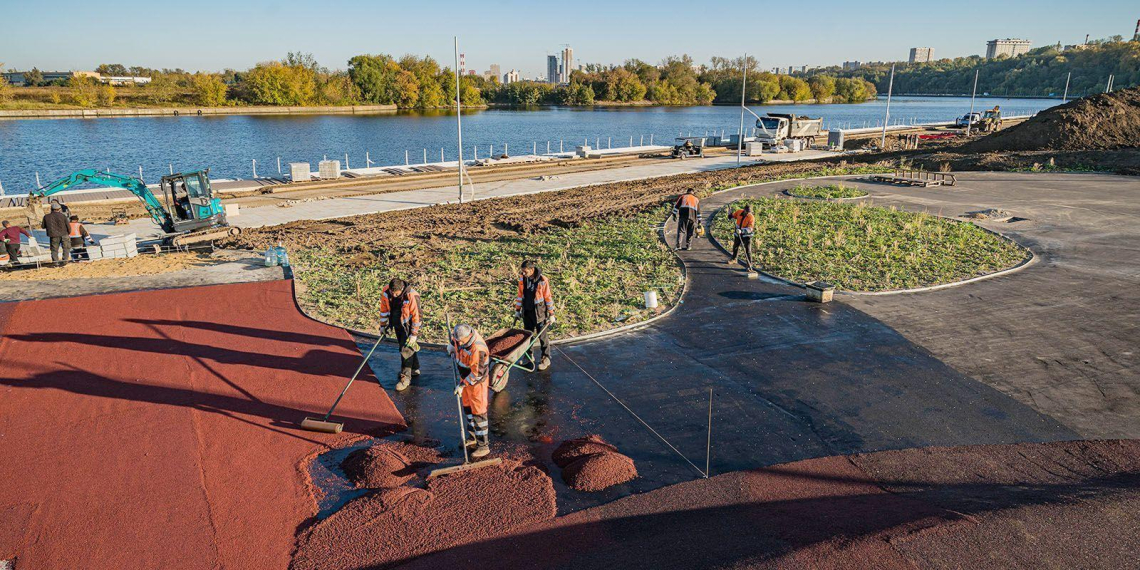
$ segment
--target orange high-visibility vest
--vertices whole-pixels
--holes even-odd
[[[78,238],[82,237],[81,230],[81,223],[77,222],[69,222],[69,237],[74,238]]]
[[[553,315],[554,307],[551,290],[548,277],[542,274],[535,288],[535,301],[536,305],[541,301],[545,303],[545,307],[548,315]],[[516,311],[521,311],[523,307],[526,277],[520,276],[518,283],[518,290],[514,305]]]
[[[473,338],[468,346],[461,346],[456,342],[453,346],[455,351],[454,358],[459,366],[468,370],[468,374],[459,379],[464,384],[470,386],[477,384],[486,379],[489,370],[490,356],[488,346],[480,333],[473,331]]]
[[[679,199],[677,203],[677,208],[690,208],[695,210],[699,208],[699,201],[695,195],[689,194],[683,194]]]
[[[731,216],[735,221],[735,225],[740,234],[748,236],[752,235],[754,226],[754,217],[751,213],[745,214],[743,209],[733,212]]]
[[[406,328],[410,329],[410,335],[417,336],[420,330],[422,319],[419,303],[419,294],[408,285],[404,293],[405,299],[402,305],[399,323]],[[382,292],[380,303],[380,321],[381,329],[387,328],[390,320],[391,298],[389,287],[385,286]]]

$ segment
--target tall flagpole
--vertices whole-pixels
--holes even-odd
[[[741,103],[740,122],[738,140],[737,166],[740,166],[743,141],[743,128],[745,107],[747,74],[747,55],[745,52],[742,64],[742,70],[743,74],[742,81],[742,94]]]
[[[978,80],[980,69],[976,70],[975,79],[973,85],[973,89],[971,97],[970,113],[967,117],[967,128],[966,135],[968,138],[971,134],[971,129],[973,121],[974,105]]]
[[[454,38],[455,76],[456,101],[457,111],[456,115],[457,123],[458,168],[459,178],[458,186],[459,190],[459,202],[462,203],[464,198],[463,181],[463,172],[464,168],[462,136],[461,115],[460,77],[457,36]]]
[[[886,134],[890,115],[889,113],[891,100],[893,89],[893,79],[896,65],[892,64],[888,90],[888,96],[886,106],[884,122],[882,131],[881,144],[880,148],[885,150],[885,146]]]

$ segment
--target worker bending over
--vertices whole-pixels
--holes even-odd
[[[687,250],[691,249],[691,241],[697,227],[701,222],[699,201],[690,187],[678,199],[674,206],[672,214],[677,220],[676,250],[682,249],[682,236],[684,236],[684,244],[683,249]]]
[[[417,340],[422,320],[418,293],[401,279],[395,278],[382,291],[380,306],[380,322],[381,330],[391,326],[395,334],[400,351],[401,367],[396,387],[397,391],[405,390],[409,385],[413,376],[420,376],[420,367],[418,357],[419,346]],[[396,314],[397,318],[393,320],[392,316]]]
[[[545,370],[550,366],[548,331],[548,324],[552,325],[554,321],[554,307],[549,279],[541,273],[534,260],[525,260],[522,265],[518,282],[518,293],[515,300],[516,318],[521,318],[524,328],[539,335],[540,355],[538,370]],[[529,360],[533,362],[533,354],[527,354]]]
[[[751,205],[745,205],[743,209],[738,209],[731,214],[735,228],[732,256],[728,261],[728,265],[734,263],[737,259],[739,247],[743,246],[744,251],[746,258],[746,264],[749,270],[752,270],[751,244],[754,231],[755,218],[751,212]]]
[[[470,455],[477,458],[489,455],[488,393],[490,358],[489,350],[483,337],[472,326],[461,324],[454,327],[451,333],[447,350],[454,360],[458,370],[458,383],[454,392],[461,397],[462,409],[467,421],[467,438],[463,445],[476,448]]]

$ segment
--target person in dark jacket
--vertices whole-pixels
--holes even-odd
[[[550,366],[549,347],[547,325],[554,323],[554,306],[549,279],[542,274],[534,261],[526,260],[522,265],[518,282],[518,290],[515,302],[516,317],[521,319],[525,329],[534,332],[542,331],[539,336],[540,354],[538,370],[545,370]],[[527,358],[534,358],[531,354]]]
[[[58,205],[60,206],[60,210],[69,220],[72,214],[68,206],[60,201],[60,200],[54,197],[51,201],[52,206]]]
[[[51,211],[45,215],[42,221],[42,226],[47,232],[49,239],[52,262],[61,262],[60,249],[62,249],[62,262],[67,263],[70,257],[70,230],[68,217],[61,212],[61,205],[57,202],[53,201],[51,205]]]
[[[0,242],[2,242],[11,264],[18,263],[20,251],[20,235],[22,234],[31,239],[32,234],[20,226],[12,226],[9,221],[5,220],[2,223],[2,229],[0,229]]]

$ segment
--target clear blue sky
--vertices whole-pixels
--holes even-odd
[[[1140,2],[1120,0],[958,1],[921,0],[901,1],[802,0],[786,2],[719,0],[632,2],[581,0],[384,1],[208,0],[174,2],[130,0],[95,2],[88,0],[0,0],[0,17],[5,21],[0,39],[0,60],[7,68],[90,69],[101,63],[209,70],[249,67],[257,62],[282,58],[287,51],[310,52],[327,68],[344,68],[349,57],[359,53],[427,54],[450,66],[452,36],[457,34],[469,68],[484,71],[491,62],[530,76],[545,73],[545,56],[570,43],[579,62],[611,64],[633,57],[656,63],[668,55],[688,53],[700,64],[715,55],[734,57],[745,51],[758,57],[762,67],[836,64],[846,60],[905,60],[910,47],[931,46],[937,58],[983,54],[986,39],[1013,37],[1029,38],[1035,47],[1056,42],[1079,43],[1087,33],[1097,38],[1120,34],[1130,38],[1140,13]]]

